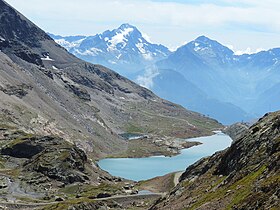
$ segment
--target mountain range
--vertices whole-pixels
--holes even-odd
[[[163,45],[153,44],[146,40],[140,31],[136,27],[129,24],[122,24],[119,28],[112,30],[108,30],[100,34],[97,34],[93,36],[68,36],[64,37],[56,35],[49,34],[57,43],[66,48],[69,52],[86,61],[100,64],[115,70],[120,74],[128,76],[143,68],[143,67],[151,64],[166,57],[171,53],[169,49]]]
[[[216,41],[204,36],[201,36],[194,40],[180,47],[174,53],[161,45],[152,44],[143,38],[143,36],[136,27],[128,24],[123,24],[117,29],[92,36],[87,37],[83,36],[65,37],[51,35],[57,42],[66,48],[75,55],[90,62],[103,64],[110,67],[121,74],[135,81],[139,84],[148,88],[164,98],[182,105],[187,108],[204,114],[214,118],[225,124],[230,124],[240,121],[249,121],[260,116],[269,111],[274,111],[280,108],[280,101],[278,100],[280,93],[278,89],[280,76],[279,70],[280,66],[280,48],[277,48],[253,54],[236,55],[232,50]],[[116,46],[111,43],[115,43],[116,36],[122,37]],[[140,47],[141,43],[145,46],[145,51]]]
[[[213,156],[204,158],[187,168],[183,175],[171,174],[163,177],[156,184],[171,190],[160,193],[135,193],[151,181],[136,182],[113,176],[103,170],[96,164],[96,160],[106,157],[129,157],[159,155],[175,155],[172,150],[189,146],[184,138],[209,135],[225,127],[215,120],[185,109],[181,106],[160,98],[148,89],[144,88],[101,65],[95,65],[79,59],[65,50],[43,31],[4,1],[0,0],[0,180],[0,209],[76,210],[109,209],[193,209],[279,209],[279,180],[280,112],[268,113],[250,128],[246,125],[240,132],[240,124],[227,128],[227,132],[236,138],[230,147],[224,151],[216,152]],[[167,77],[173,75],[179,80],[180,74],[173,70],[161,70]],[[140,140],[125,140],[124,135],[142,135]],[[188,82],[185,88],[196,89],[195,84]],[[269,87],[276,91],[278,86],[273,84]],[[260,88],[269,84],[263,83]],[[179,145],[180,139],[184,146]],[[199,142],[192,142],[196,146]]]

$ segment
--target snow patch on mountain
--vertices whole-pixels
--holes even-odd
[[[149,60],[149,61],[153,60],[153,56],[152,53],[146,51],[144,47],[146,47],[144,46],[148,44],[144,44],[141,42],[142,43],[137,43],[136,46],[141,53],[143,57],[145,60]],[[156,55],[155,53],[154,55]]]
[[[118,33],[109,40],[106,40],[111,44],[108,47],[110,51],[116,50],[116,46],[119,44],[123,44],[122,47],[123,49],[126,45],[126,43],[128,40],[126,37],[132,32],[133,32],[134,29],[132,28],[127,28],[122,31]]]
[[[49,34],[56,42],[66,48],[70,52],[82,59],[86,60],[86,61],[103,65],[113,69],[119,73],[127,76],[125,72],[135,72],[145,68],[145,66],[153,65],[157,61],[166,58],[171,52],[166,46],[151,43],[149,38],[146,34],[142,34],[136,27],[129,24],[122,24],[118,29],[108,30],[100,34],[93,36],[71,36],[65,37]]]
[[[70,42],[65,40],[66,39],[59,39],[55,40],[58,44],[64,47],[68,50],[70,50],[72,48],[79,47],[83,40],[85,40],[85,38],[84,38],[82,39],[81,39],[77,41]]]
[[[95,47],[88,49],[89,50],[81,51],[77,49],[74,50],[74,54],[78,54],[86,56],[96,56],[99,54],[97,53],[103,52],[103,51],[97,48],[93,48]]]
[[[151,40],[150,36],[145,33],[142,33],[143,38],[149,42],[149,43],[153,43]]]

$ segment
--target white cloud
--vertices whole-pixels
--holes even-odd
[[[157,67],[153,65],[154,66],[147,67],[145,70],[145,71],[144,75],[140,76],[137,77],[136,82],[137,83],[142,86],[147,88],[150,89],[152,88],[154,83],[153,84],[153,80],[159,73],[158,69]]]
[[[237,49],[232,45],[228,44],[224,45],[233,51],[235,55],[251,54],[253,54],[266,50],[262,48],[260,48],[254,49],[256,50],[250,48],[250,47],[245,48],[247,49]]]
[[[252,50],[252,49],[248,47],[249,48],[247,48],[244,50],[238,50],[234,51],[235,53],[233,54],[237,55],[250,54],[254,54],[260,52],[264,50],[263,48],[259,48],[255,50]]]
[[[279,34],[280,30],[280,12],[280,1],[276,0],[258,1],[260,0],[238,0],[234,1],[228,0],[211,1],[199,4],[182,4],[174,2],[161,2],[149,0],[78,0],[47,0],[6,0],[44,29],[48,31],[64,35],[67,34],[95,34],[105,30],[114,28],[123,23],[127,22],[137,25],[141,30],[153,37],[154,41],[161,42],[171,47],[177,46],[184,41],[190,41],[191,36],[205,34],[220,36],[222,32],[231,39],[235,38],[229,34],[234,31],[247,31],[252,34],[244,34],[248,37],[252,35],[263,32]],[[256,49],[263,46],[252,46]],[[251,45],[249,43],[244,48]],[[280,39],[279,37],[276,42]]]

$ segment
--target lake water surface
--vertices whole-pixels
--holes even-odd
[[[201,145],[195,146],[181,151],[181,154],[173,157],[156,156],[145,158],[112,158],[100,160],[98,164],[102,169],[108,172],[113,175],[128,179],[137,181],[149,179],[157,176],[161,176],[172,172],[185,170],[187,167],[203,157],[209,156],[213,154],[218,151],[222,150],[230,146],[232,139],[228,136],[222,133],[218,133],[211,136],[188,139],[188,141],[197,141],[202,143]]]

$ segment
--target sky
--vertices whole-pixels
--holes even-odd
[[[199,36],[204,35],[212,39],[216,40],[234,50],[237,54],[241,54],[245,52],[252,53],[265,49],[280,47],[280,0],[268,0],[264,1],[256,0],[149,0],[23,0],[5,0],[11,5],[44,30],[53,34],[66,35],[94,35],[109,29],[111,30],[118,27],[123,23],[129,23],[135,26],[143,33],[148,36],[153,43],[160,43],[174,50],[178,47],[193,40]]]

